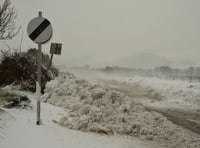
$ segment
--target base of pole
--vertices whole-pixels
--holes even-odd
[[[40,125],[40,121],[38,121],[37,120],[36,125]]]

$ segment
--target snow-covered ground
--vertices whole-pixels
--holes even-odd
[[[177,108],[192,111],[196,110],[200,112],[200,83],[198,82],[193,82],[178,80],[170,80],[153,77],[132,76],[126,76],[122,74],[120,75],[116,73],[117,74],[111,74],[102,72],[95,70],[72,69],[69,69],[78,76],[93,82],[107,84],[112,84],[116,82],[119,82],[118,86],[120,87],[127,86],[134,91],[140,91],[134,94],[136,94],[140,93],[142,95],[147,95],[146,97],[152,98],[152,100],[144,100],[141,98],[142,103],[156,107],[165,108]],[[62,70],[65,71],[67,70]]]
[[[44,101],[52,104],[58,106],[69,109],[69,114],[65,115],[59,123],[64,126],[68,128],[77,130],[101,133],[122,135],[135,136],[141,138],[163,143],[169,145],[167,146],[171,148],[180,147],[186,147],[195,148],[200,146],[200,139],[192,136],[181,128],[175,124],[168,120],[162,115],[156,112],[152,111],[147,111],[144,106],[140,103],[134,98],[127,96],[126,93],[122,93],[114,89],[98,84],[99,80],[95,82],[93,81],[92,83],[78,77],[77,77],[70,73],[61,73],[56,79],[47,84],[45,91],[45,93],[42,97]]]
[[[200,139],[185,132],[186,131],[174,124],[161,114],[153,111],[147,111],[143,105],[138,102],[138,95],[128,97],[126,93],[122,93],[114,89],[98,84],[99,80],[90,82],[79,78],[70,73],[61,73],[56,79],[48,83],[43,96],[42,100],[46,102],[41,104],[42,112],[42,126],[35,126],[35,101],[32,93],[27,96],[31,98],[33,109],[23,110],[12,109],[6,111],[14,117],[13,121],[6,121],[6,126],[0,130],[1,137],[0,140],[0,148],[9,148],[14,147],[18,148],[33,147],[71,147],[92,147],[110,147],[129,148],[133,147],[144,148],[154,147],[158,148],[164,146],[171,148],[183,147],[186,148],[199,148],[200,144]],[[121,84],[129,85],[131,89],[142,92],[134,92],[151,99],[145,100],[141,99],[142,103],[154,106],[184,108],[198,110],[199,96],[199,84],[180,81],[173,81],[163,80],[156,78],[105,76],[105,74],[103,79],[107,81],[119,82],[119,87],[125,87]],[[104,133],[102,135],[95,133]]]
[[[147,91],[152,94],[158,93],[162,97],[160,101],[149,102],[148,103],[146,99],[143,103],[147,103],[155,107],[165,108],[168,107],[172,107],[187,110],[195,110],[195,109],[200,112],[200,83],[196,82],[197,83],[186,82],[188,81],[174,80],[168,80],[156,78],[151,78],[135,76],[136,77],[113,77],[109,79],[111,79],[120,82],[122,82],[133,87],[137,85],[138,86],[142,87],[144,91]]]
[[[0,129],[0,148],[60,148],[64,148],[68,147],[75,148],[130,148],[134,147],[141,148],[157,148],[161,147],[151,142],[143,141],[135,138],[131,138],[115,136],[99,135],[92,133],[86,133],[78,131],[70,130],[64,127],[62,127],[55,123],[56,121],[58,122],[62,116],[67,114],[65,109],[51,105],[47,103],[41,103],[41,113],[42,125],[39,126],[35,124],[36,116],[35,106],[35,102],[33,94],[28,94],[29,99],[31,97],[33,109],[28,109],[23,110],[17,109],[12,109],[6,110],[9,114],[0,114]],[[11,120],[11,116],[13,117]]]

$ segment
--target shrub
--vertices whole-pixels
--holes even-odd
[[[2,52],[2,57],[0,65],[0,86],[11,85],[9,84],[15,85],[19,85],[22,90],[28,90],[33,92],[36,90],[37,70],[37,50],[35,49],[31,49],[26,52],[18,53],[17,52],[11,53]],[[49,56],[42,53],[43,60],[42,63],[42,69],[41,67],[42,73],[42,79],[41,77],[42,83],[42,93],[44,89],[46,82],[51,80],[55,78],[54,77],[58,75],[58,71],[56,68],[52,68],[48,71],[47,67],[49,60]]]

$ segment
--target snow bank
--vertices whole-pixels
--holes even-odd
[[[35,124],[35,115],[36,105],[33,94],[27,93],[31,100],[33,104],[33,110],[29,110],[9,109],[8,113],[12,115],[14,119],[10,121],[7,119],[10,117],[2,116],[0,109],[0,148],[129,148],[133,146],[139,148],[162,148],[155,143],[150,141],[144,141],[137,138],[130,138],[114,136],[100,135],[71,130],[62,127],[53,123],[59,120],[66,112],[64,108],[54,106],[50,104],[46,103],[41,103],[41,107],[42,117],[41,115],[42,123],[41,127]]]
[[[141,137],[150,140],[158,140],[165,143],[165,142],[170,144],[170,147],[180,147],[184,148],[188,147],[192,148],[196,148],[200,146],[200,140],[195,139],[189,136],[159,113],[146,111],[142,105],[138,104],[132,99],[125,95],[112,89],[105,88],[101,86],[93,84],[81,79],[76,78],[73,74],[69,73],[61,73],[56,79],[48,83],[45,90],[45,93],[42,97],[43,101],[59,106],[63,107],[69,110],[69,114],[62,118],[60,124],[69,128],[78,130],[95,132],[109,134],[116,134]]]

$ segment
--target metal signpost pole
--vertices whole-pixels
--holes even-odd
[[[36,124],[39,125],[41,124],[40,113],[40,103],[41,93],[42,81],[41,83],[42,75],[41,67],[42,63],[42,51],[41,53],[42,44],[43,44],[49,41],[52,36],[52,34],[53,32],[51,23],[48,20],[48,19],[42,17],[42,12],[39,12],[39,16],[37,17],[32,19],[29,23],[27,27],[27,31],[28,35],[32,41],[38,44],[37,62],[38,67],[37,68],[37,77],[36,86],[37,104],[37,111],[36,116],[37,114]]]
[[[38,73],[37,77],[38,85],[35,86],[39,88],[37,88],[38,93],[37,91],[38,95],[37,102],[37,119],[36,124],[39,125],[40,125],[40,104],[41,90],[41,76],[42,74],[41,69],[42,59],[41,48],[42,44],[40,43],[38,43]],[[39,12],[39,17],[42,17],[42,12]]]

